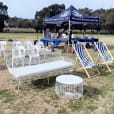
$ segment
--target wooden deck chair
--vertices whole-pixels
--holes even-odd
[[[91,57],[89,53],[85,47],[84,48],[89,58],[86,57],[83,50],[83,45],[79,43],[75,43],[77,44],[73,44],[73,49],[75,53],[77,56],[77,58],[80,62],[82,66],[82,70],[83,68],[85,72],[88,77],[89,78],[90,78],[90,74],[88,73],[87,69],[94,67],[95,67],[97,72],[98,72],[99,75],[100,73],[97,67],[97,64],[94,63],[92,58]],[[90,59],[90,60],[89,61],[89,59]]]
[[[100,41],[95,43],[94,43],[97,49],[99,55],[102,59],[103,60],[103,64],[105,64],[108,70],[111,72],[111,70],[108,64],[113,63],[114,61],[114,59],[111,53],[105,43],[106,42]]]

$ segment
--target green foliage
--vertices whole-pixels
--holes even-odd
[[[0,32],[2,32],[4,27],[4,22],[7,18],[8,20],[8,15],[7,10],[8,8],[5,4],[4,6],[2,2],[0,2]]]
[[[43,10],[37,11],[36,10],[35,18],[35,22],[36,24],[35,28],[38,29],[42,29],[43,23],[43,19],[46,17],[51,17],[56,15],[60,13],[65,10],[65,5],[64,4],[58,5],[60,4],[54,4],[52,5],[51,5],[42,9]]]

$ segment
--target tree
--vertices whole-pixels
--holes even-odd
[[[4,22],[7,18],[8,20],[8,13],[7,12],[8,8],[5,4],[4,6],[2,2],[0,2],[0,32],[2,32],[4,27]]]
[[[42,9],[41,11],[36,11],[35,18],[35,23],[36,23],[34,28],[36,29],[44,27],[43,26],[43,18],[47,17],[51,17],[56,15],[60,13],[65,10],[65,5],[64,4],[58,5],[60,4],[55,4],[51,5]]]

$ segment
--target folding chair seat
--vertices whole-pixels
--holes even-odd
[[[23,46],[18,46],[12,49],[12,68],[14,65],[14,63],[15,61],[17,66],[17,63],[20,59],[21,61],[23,66],[24,66],[24,62],[25,54],[25,50]]]
[[[36,59],[35,58],[39,61],[37,62],[40,63],[40,60],[39,49],[35,44],[33,47],[32,45],[29,55],[29,63],[31,66],[32,59]]]
[[[0,41],[0,49],[1,55],[2,53],[5,58],[6,48],[6,41]]]
[[[84,52],[83,49],[83,45],[79,43],[75,43],[77,44],[73,44],[73,49],[75,53],[77,56],[77,58],[80,62],[82,66],[82,67],[87,75],[89,79],[90,77],[90,76],[87,70],[89,68],[95,67],[97,72],[98,72],[99,75],[100,73],[97,67],[97,64],[94,63],[92,58],[91,57],[89,53],[85,47],[84,48],[89,58],[86,57]]]
[[[96,42],[95,45],[97,49],[98,53],[100,57],[103,61],[103,64],[105,64],[108,70],[111,72],[111,68],[110,70],[108,63],[109,64],[114,62],[114,59],[111,53],[105,43],[106,42],[100,41],[98,42]]]

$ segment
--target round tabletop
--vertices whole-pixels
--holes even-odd
[[[79,84],[83,82],[83,79],[81,77],[74,75],[69,74],[67,75],[61,75],[56,78],[56,81],[63,84]]]

